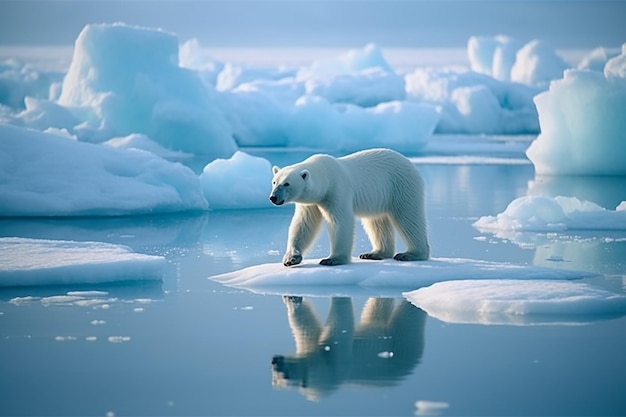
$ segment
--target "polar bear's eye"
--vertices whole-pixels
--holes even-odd
[[[285,185],[283,186],[287,187],[291,184],[287,182],[283,184]]]

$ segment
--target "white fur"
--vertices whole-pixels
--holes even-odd
[[[354,237],[354,216],[360,217],[373,247],[372,252],[360,255],[365,259],[381,259],[393,257],[398,260],[424,260],[430,257],[424,206],[424,188],[423,179],[413,164],[399,153],[386,149],[373,149],[359,152],[339,158],[321,154],[314,155],[302,162],[282,168],[274,167],[273,189],[269,199],[276,205],[292,202],[297,206],[289,229],[288,244],[283,263],[288,266],[300,263],[304,252],[313,242],[323,219],[327,223],[330,240],[331,252],[329,257],[320,262],[326,266],[350,263]],[[394,227],[407,245],[406,252],[394,254]]]

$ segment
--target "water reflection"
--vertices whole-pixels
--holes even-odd
[[[533,180],[528,183],[528,195],[535,195],[551,197],[563,196],[575,197],[581,200],[586,200],[591,201],[607,209],[614,210],[620,202],[626,200],[626,177],[578,176],[538,176]]]
[[[14,304],[26,304],[56,297],[70,297],[63,301],[67,304],[67,300],[71,300],[71,304],[79,306],[88,304],[80,302],[86,300],[100,300],[129,303],[135,301],[146,302],[163,300],[164,294],[162,281],[126,281],[113,283],[95,284],[79,284],[52,286],[32,286],[0,288],[0,301],[10,301]]]
[[[327,321],[323,327],[312,304],[301,297],[285,296],[283,300],[287,308],[288,321],[294,337],[296,352],[290,355],[275,355],[272,360],[273,385],[279,387],[297,387],[308,400],[318,400],[330,394],[346,383],[370,386],[381,386],[392,385],[409,375],[420,361],[424,350],[424,333],[426,313],[404,300],[396,300],[392,298],[368,298],[362,310],[359,324],[355,323],[352,299],[348,297],[331,297]]]
[[[488,230],[497,238],[510,241],[521,247],[535,250],[533,265],[587,271],[610,275],[623,275],[626,256],[626,233],[622,230],[567,230],[563,232],[531,232],[511,230]],[[626,200],[626,177],[592,176],[538,176],[529,181],[526,195],[550,197],[565,196],[593,202],[609,210],[614,210],[621,202]],[[611,289],[623,292],[622,283],[617,281],[607,282]]]
[[[181,247],[197,247],[202,231],[209,221],[209,213],[183,213],[146,216],[96,217],[28,218],[0,218],[0,237],[16,237],[59,240],[104,242],[114,244],[121,244],[129,247],[138,252],[149,254],[163,254],[162,248]]]
[[[626,259],[626,243],[624,231],[569,231],[564,233],[555,234],[527,233],[513,233],[510,240],[521,246],[530,246],[535,248],[534,265],[591,271],[606,274],[621,274],[624,270],[623,260]],[[534,180],[529,181],[527,194],[550,197],[563,196],[572,197],[593,202],[609,210],[614,210],[622,201],[626,200],[626,177],[596,176],[537,176]]]

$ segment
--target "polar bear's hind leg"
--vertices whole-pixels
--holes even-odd
[[[365,231],[372,245],[372,251],[367,253],[363,253],[358,256],[362,259],[379,260],[393,257],[395,242],[393,225],[388,215],[378,217],[370,218],[364,218],[362,221]]]
[[[393,258],[399,261],[416,261],[427,260],[430,254],[430,250],[427,237],[425,232],[426,228],[424,215],[415,210],[395,210],[391,217],[394,224],[400,235],[404,241],[407,247],[407,251],[396,254]]]

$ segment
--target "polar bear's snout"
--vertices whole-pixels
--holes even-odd
[[[282,192],[280,192],[278,188],[274,190],[273,190],[269,198],[272,204],[273,204],[278,206],[284,204],[285,200],[284,196],[282,196]]]

